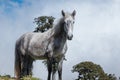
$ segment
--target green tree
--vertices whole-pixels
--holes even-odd
[[[84,61],[86,62],[82,62],[78,64],[77,63],[74,67],[73,65],[73,69],[72,72],[78,72],[79,73],[78,77],[79,78],[75,80],[116,80],[115,76],[111,75],[107,75],[104,71],[101,66],[93,63],[94,62]]]
[[[37,27],[34,32],[44,32],[53,27],[53,23],[55,18],[51,16],[41,16],[39,17],[34,19],[34,23],[36,23]]]
[[[115,74],[107,74],[109,80],[117,80],[117,76],[116,78]]]

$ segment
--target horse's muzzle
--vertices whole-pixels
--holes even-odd
[[[73,36],[72,34],[71,36],[66,37],[68,38],[68,40],[72,40]]]

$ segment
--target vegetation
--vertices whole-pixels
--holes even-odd
[[[44,32],[53,27],[53,23],[55,18],[51,16],[41,16],[39,17],[34,19],[34,23],[36,23],[37,27],[34,32]]]
[[[74,66],[73,67],[72,73],[73,72],[78,72],[78,74],[79,74],[77,79],[75,80],[117,80],[117,79],[114,74],[106,74],[100,65],[94,64],[93,62],[85,61],[87,62],[82,62]]]
[[[0,80],[15,80],[15,78],[10,76],[11,75],[3,75],[5,76],[0,76]],[[42,80],[40,79],[35,77],[29,76],[25,76],[27,77],[24,77],[20,80]]]
[[[22,80],[39,80],[41,79],[30,76],[25,76],[27,77],[23,77]]]
[[[0,76],[0,80],[14,80],[14,78],[9,75],[3,75],[5,76]]]

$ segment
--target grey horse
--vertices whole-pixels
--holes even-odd
[[[55,75],[57,70],[58,72],[58,76],[59,80],[62,80],[62,67],[63,61],[65,57],[65,54],[67,50],[67,39],[70,40],[72,40],[73,36],[73,28],[75,17],[76,12],[75,10],[71,13],[64,12],[62,9],[61,14],[62,12],[62,17],[54,27],[43,33],[39,33],[31,32],[23,34],[16,42],[15,49],[15,75],[18,80],[22,77],[26,75],[31,75],[32,73],[32,67],[33,61],[38,60],[42,60],[46,59],[47,61],[48,76],[47,80],[51,80],[51,73],[52,75],[52,80],[56,80],[56,76]]]

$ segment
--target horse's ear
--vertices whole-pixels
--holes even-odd
[[[74,10],[72,14],[73,18],[76,14],[76,11]]]
[[[65,16],[65,12],[62,10],[61,12],[63,16]]]

